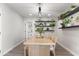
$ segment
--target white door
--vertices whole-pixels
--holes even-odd
[[[26,32],[25,30],[26,34],[26,40],[28,37],[28,39],[34,35],[34,25],[33,21],[29,21],[27,22],[26,23]]]
[[[26,37],[28,38],[32,36],[32,23],[31,22],[27,22],[26,25]]]

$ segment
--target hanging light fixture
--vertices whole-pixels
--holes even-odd
[[[40,21],[42,16],[41,9],[41,3],[38,3],[38,17]]]

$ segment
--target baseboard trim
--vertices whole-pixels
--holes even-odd
[[[9,49],[0,55],[2,55],[3,56],[10,51],[19,45],[23,42],[25,41],[23,40],[21,41]]]
[[[73,52],[73,51],[66,47],[62,44],[59,42],[57,42],[58,44],[69,52],[74,56],[77,56],[77,54]],[[4,55],[16,47],[24,41],[23,39],[22,41],[12,47],[2,54],[1,53],[2,57]]]
[[[66,47],[62,44],[59,42],[57,42],[58,44],[69,52],[74,56],[77,56],[77,54],[73,52],[73,51]]]

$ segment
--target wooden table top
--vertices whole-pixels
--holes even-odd
[[[55,39],[50,40],[52,39],[46,37],[42,38],[33,37],[23,43],[25,45],[54,45],[55,44],[53,40]]]

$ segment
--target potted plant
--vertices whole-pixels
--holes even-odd
[[[67,27],[67,25],[72,21],[70,19],[66,18],[62,21],[62,25],[61,23],[62,27],[63,28]]]
[[[43,27],[39,27],[37,28],[36,29],[36,33],[37,31],[40,35],[40,37],[44,37],[42,35],[42,33],[44,33]]]
[[[74,10],[76,7],[76,5],[72,5],[71,8],[71,10]]]
[[[56,21],[54,19],[51,23],[50,21],[50,28],[51,26],[53,30],[56,25]]]

